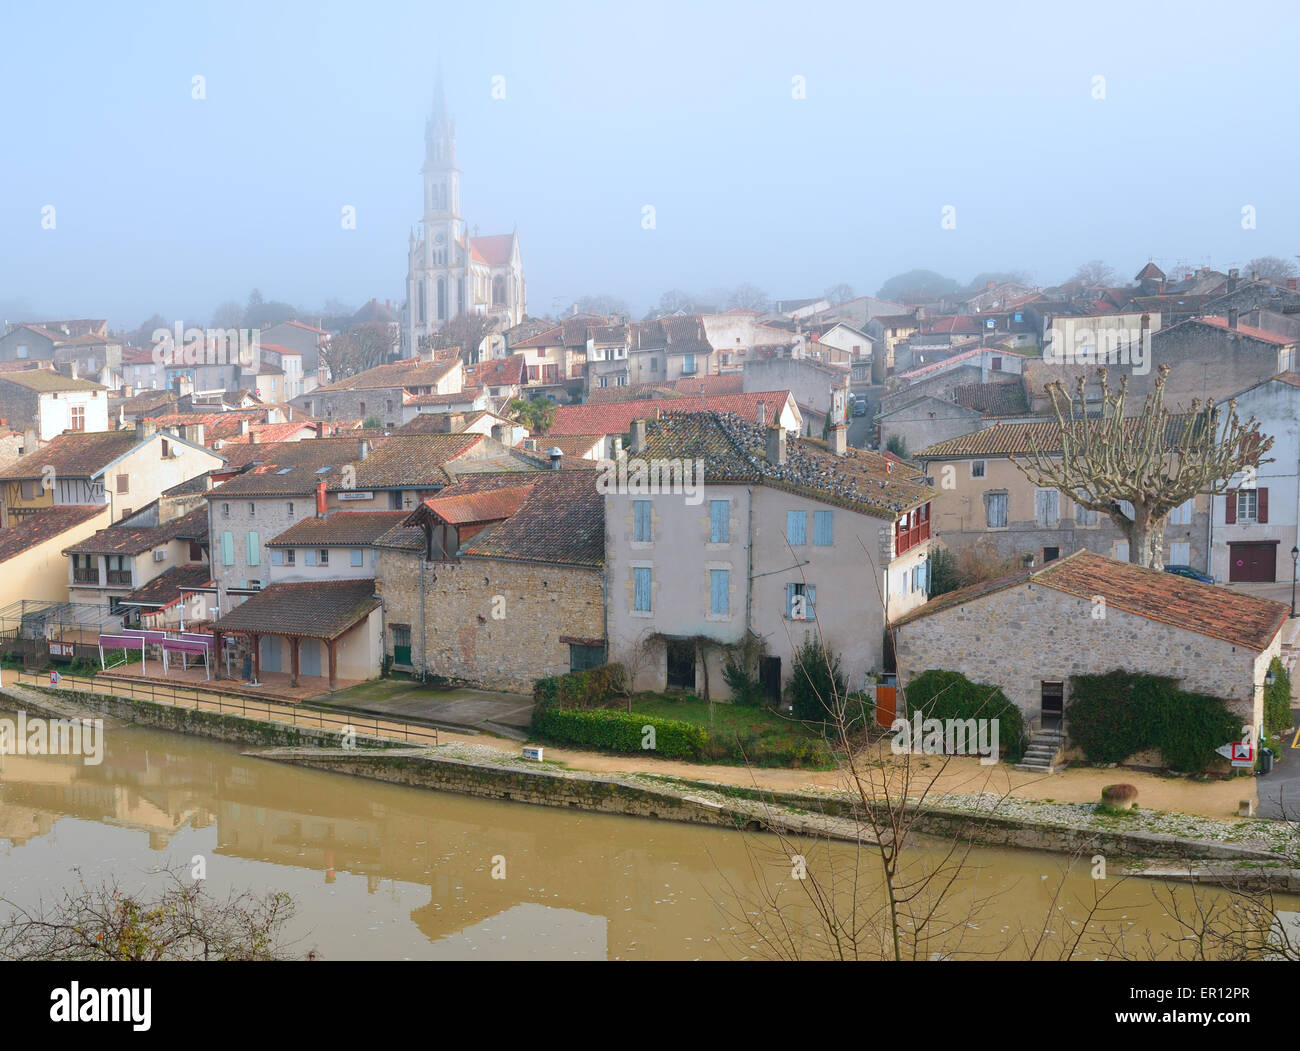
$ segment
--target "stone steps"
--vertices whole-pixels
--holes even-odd
[[[1019,770],[1053,775],[1057,769],[1057,764],[1065,744],[1064,735],[1058,730],[1039,730],[1032,738],[1021,760],[1014,767]]]

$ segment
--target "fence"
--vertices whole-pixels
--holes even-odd
[[[335,713],[279,701],[129,679],[99,679],[60,675],[56,688],[102,696],[124,697],[196,710],[215,711],[222,714],[239,714],[246,718],[321,729],[334,728],[341,732],[350,729],[357,733],[372,733],[376,738],[438,744],[438,728],[378,718],[361,722],[355,714],[343,712]],[[37,688],[50,688],[50,676],[6,671],[4,681]]]

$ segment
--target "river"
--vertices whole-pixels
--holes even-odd
[[[297,904],[286,934],[296,954],[313,949],[326,959],[709,959],[771,956],[742,915],[762,916],[763,888],[779,888],[797,926],[802,955],[817,955],[820,930],[793,876],[789,853],[774,836],[477,799],[307,770],[241,755],[240,746],[129,726],[109,733],[103,763],[91,766],[74,757],[0,757],[0,896],[25,907],[57,899],[64,889],[115,878],[127,889],[158,880],[159,867],[205,863],[208,891],[223,898],[229,890],[287,891]],[[1050,943],[1072,936],[1100,887],[1111,892],[1104,915],[1092,917],[1091,930],[1109,944],[1122,935],[1132,955],[1144,955],[1143,938],[1172,931],[1171,919],[1146,880],[1096,881],[1087,858],[1068,868],[1061,856],[1029,851],[974,849],[948,909],[949,928],[924,954],[1024,956],[1045,925]],[[866,872],[878,872],[875,856],[846,844],[807,844],[808,866],[825,873],[828,850],[842,873],[858,858]],[[917,867],[938,866],[943,847],[919,840],[911,856]],[[893,926],[864,920],[868,943]],[[1103,951],[1086,943],[1074,955],[1092,957]]]

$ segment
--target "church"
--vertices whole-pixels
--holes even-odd
[[[519,324],[525,316],[525,285],[517,233],[471,236],[460,212],[460,174],[455,155],[455,124],[448,116],[439,75],[432,114],[426,124],[426,155],[422,170],[424,185],[424,208],[420,234],[410,233],[405,328],[407,353],[416,352],[422,338],[437,332],[447,321],[466,313],[500,317],[505,328]]]

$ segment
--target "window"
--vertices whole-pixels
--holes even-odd
[[[991,371],[1002,371],[1002,358],[996,356],[991,358]]]
[[[160,456],[166,459],[169,455],[169,444],[167,439],[160,439]]]
[[[801,582],[786,584],[786,618],[792,620],[810,620],[815,618],[815,586]]]
[[[355,567],[361,567],[363,564],[363,550],[359,548],[352,548],[350,551],[350,566]]]
[[[285,564],[289,566],[294,566],[296,563],[296,549],[290,548],[285,551]]]
[[[1168,524],[1175,525],[1190,525],[1192,521],[1192,517],[1194,509],[1195,498],[1191,498],[1172,510],[1169,515]]]
[[[129,474],[118,474],[116,480],[116,492],[121,495],[129,492]]]
[[[71,430],[78,432],[84,432],[85,428],[85,408],[82,406],[73,406],[71,409]]]
[[[1060,551],[1059,547],[1045,547],[1043,550],[1043,558],[1044,564],[1057,560],[1060,556]]]
[[[283,565],[284,559],[282,550],[274,549],[270,553],[270,564],[273,566],[279,566]]]
[[[710,500],[710,543],[730,543],[729,524],[730,501],[724,500]]]
[[[984,478],[986,475],[986,461],[982,460],[972,460],[970,464],[970,473],[972,478]]]
[[[248,505],[248,513],[250,518],[255,517],[256,511],[256,504],[250,501]]]
[[[1253,523],[1259,521],[1259,489],[1241,489],[1236,492],[1236,511],[1235,518],[1238,523]]]
[[[329,565],[329,549],[323,548],[318,550],[318,564],[323,567]]]
[[[806,545],[806,511],[788,511],[787,516],[787,523],[786,536],[788,543],[792,546]]]
[[[223,518],[230,518],[230,503],[223,503]]]
[[[927,586],[928,572],[928,563],[922,563],[913,568],[912,574],[913,578],[912,583],[914,592],[924,592]]]
[[[258,532],[254,531],[249,531],[246,536],[246,561],[248,566],[256,566],[260,564],[260,538]]]
[[[1059,523],[1059,491],[1054,489],[1037,488],[1035,494],[1035,514],[1037,523],[1040,528],[1055,528]]]
[[[634,542],[652,542],[652,534],[651,502],[647,500],[633,500],[634,524],[633,538]]]
[[[579,672],[600,666],[606,663],[605,646],[574,644],[570,644],[570,656],[571,672]]]
[[[20,359],[26,359],[29,355],[29,350],[28,346],[24,344],[25,345],[18,345],[16,349],[16,357]]]
[[[1190,565],[1190,542],[1183,542],[1171,542],[1168,564],[1179,566]]]
[[[1129,545],[1128,541],[1118,541],[1115,545],[1115,551],[1114,558],[1119,561],[1124,562],[1129,562]]]
[[[227,530],[222,532],[221,536],[222,556],[222,563],[225,567],[234,565],[233,535],[231,531]]]
[[[987,528],[1004,528],[1007,524],[1007,505],[1008,495],[1004,492],[988,493],[984,495],[986,511]]]
[[[359,401],[359,413],[363,420],[364,421],[366,414],[366,401]]]
[[[294,517],[295,511],[294,502],[290,501],[288,504],[288,517]]]
[[[688,353],[683,355],[683,374],[694,374],[696,371],[696,364],[695,360],[696,356],[694,353]]]
[[[651,569],[647,567],[633,567],[634,593],[634,611],[641,612],[649,612],[651,608]]]
[[[659,362],[657,358],[652,356],[650,360],[650,372],[659,372]]]
[[[317,553],[315,549],[307,549],[305,552],[305,557],[304,561],[306,566],[315,566],[316,564]]]
[[[729,599],[729,570],[721,570],[713,569],[709,571],[710,593],[710,615],[729,616],[730,612]]]
[[[203,558],[203,549],[201,543],[192,539],[189,543],[189,561],[196,563],[201,562]]]
[[[813,516],[814,520],[814,546],[833,546],[833,511],[816,511]]]

